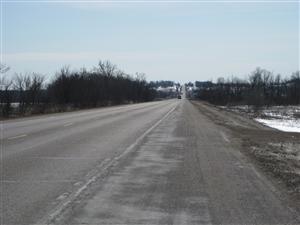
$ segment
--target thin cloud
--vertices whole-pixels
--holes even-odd
[[[103,59],[134,60],[144,60],[167,59],[172,58],[180,56],[176,54],[164,53],[150,53],[142,52],[144,53],[134,52],[94,52],[75,52],[71,53],[61,52],[51,52],[53,53],[45,52],[25,52],[23,53],[13,53],[3,54],[4,61],[67,61],[75,61],[88,60]]]

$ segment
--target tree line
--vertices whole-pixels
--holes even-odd
[[[195,85],[197,88],[195,95],[197,98],[208,101],[214,104],[222,105],[233,104],[244,104],[257,106],[270,105],[295,105],[300,104],[300,72],[298,71],[294,73],[289,77],[283,79],[280,74],[276,75],[269,71],[261,68],[257,68],[249,75],[248,79],[241,79],[234,77],[226,80],[220,76],[215,83],[210,81],[204,82],[196,81]]]
[[[161,87],[163,88],[177,86],[175,87],[180,87],[180,83],[177,83],[173,81],[165,80],[162,80],[158,81],[152,81],[148,84],[152,87],[155,88]]]
[[[0,68],[1,77],[0,104],[1,108],[0,112],[2,117],[8,117],[12,115],[22,115],[38,113],[65,111],[69,109],[78,109],[112,105],[127,103],[133,103],[150,101],[155,98],[156,92],[145,79],[145,75],[141,73],[137,73],[135,77],[129,75],[118,69],[117,66],[107,61],[100,61],[97,66],[90,70],[82,69],[78,71],[72,71],[67,67],[62,68],[51,81],[46,83],[45,76],[36,73],[28,74],[17,74],[11,79],[6,78],[4,74],[9,68],[2,64]],[[18,103],[15,105],[12,103]]]

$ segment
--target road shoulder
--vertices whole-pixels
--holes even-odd
[[[288,133],[279,131],[262,125],[257,122],[237,113],[233,113],[216,107],[205,102],[191,101],[192,104],[198,109],[200,113],[204,115],[218,126],[220,127],[220,131],[224,138],[236,145],[240,149],[242,154],[246,156],[253,164],[257,170],[263,173],[271,182],[276,187],[277,195],[289,205],[295,211],[300,212],[300,174],[299,155],[293,150],[300,148],[300,133]]]

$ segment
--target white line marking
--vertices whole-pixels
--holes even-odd
[[[67,127],[73,125],[73,123],[67,123],[69,124],[65,124],[64,127]]]
[[[24,137],[28,136],[25,134],[21,134],[23,135],[20,135],[8,138],[8,140],[12,140]]]
[[[35,225],[42,224],[53,224],[55,221],[65,210],[68,207],[79,197],[82,192],[86,190],[89,186],[103,175],[104,174],[100,172],[88,179],[86,183],[82,185],[79,189],[71,194],[54,209],[49,215],[45,217],[39,222]],[[121,155],[115,157],[102,168],[100,169],[103,171],[107,170],[110,167],[115,165],[119,160],[123,158],[131,152],[135,147],[139,145],[144,138],[153,130],[165,119],[177,108],[177,105],[174,107],[166,113],[163,117],[147,130],[140,136],[137,138],[135,142],[125,149],[125,151],[120,154]]]
[[[222,137],[226,142],[230,143],[230,141],[227,137],[224,132],[220,131],[220,133]]]

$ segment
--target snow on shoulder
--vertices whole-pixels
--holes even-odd
[[[256,118],[255,120],[265,125],[282,131],[289,132],[299,132],[300,134],[300,119],[266,119]]]

